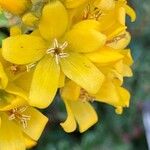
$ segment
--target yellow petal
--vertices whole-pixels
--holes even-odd
[[[90,62],[87,58],[82,55],[73,53],[69,53],[69,56],[66,58],[62,58],[60,61],[61,66],[62,70],[66,76],[72,80],[86,90],[90,93],[96,93],[99,89],[104,79],[104,75]]]
[[[123,74],[122,72],[123,76],[128,77],[132,77],[133,75],[132,69],[130,68],[131,67],[125,64],[123,66]]]
[[[5,90],[10,93],[17,96],[21,97],[26,100],[28,99],[28,93],[22,89],[22,88],[15,85],[15,83],[9,83]]]
[[[1,63],[0,64],[0,89],[3,88],[5,88],[6,87],[8,82],[8,78]]]
[[[124,63],[125,63],[130,66],[131,65],[135,62],[134,61],[131,54],[131,50],[129,49],[125,49],[120,51],[124,56]]]
[[[95,1],[94,5],[98,7],[99,8],[100,8],[104,11],[106,11],[114,9],[115,5],[115,1],[113,0],[95,0]]]
[[[132,70],[130,67],[131,66],[125,63],[121,60],[122,61],[118,61],[114,66],[114,67],[118,72],[119,73],[123,76],[130,77],[133,75]]]
[[[126,104],[125,105],[125,107],[129,107],[130,99],[130,94],[128,90],[122,87],[117,87],[118,92],[120,97],[122,101],[122,103]]]
[[[25,92],[21,89],[12,84],[8,84],[8,85],[5,90],[4,92],[4,90],[0,90],[0,92],[2,100],[0,102],[0,111],[5,111],[10,110],[17,107],[24,105],[28,104],[26,103],[28,102],[24,101],[28,99],[26,93],[23,93]]]
[[[119,24],[121,23],[116,23],[116,24],[112,26],[107,30],[103,33],[106,34],[108,39],[109,40],[115,37],[126,30],[127,27],[124,25]]]
[[[24,133],[24,138],[26,146],[27,149],[31,148],[37,144],[36,141],[32,140],[30,137],[25,134]]]
[[[120,87],[116,84],[108,80],[104,82],[101,88],[97,94],[95,95],[96,101],[103,102],[111,105],[115,107],[121,106],[122,107],[128,107],[129,103],[129,99],[130,97],[128,91],[121,87]]]
[[[16,36],[10,37],[8,38],[3,41],[2,50],[2,54],[3,56],[6,60],[16,64],[26,64],[35,62],[42,58],[45,53],[46,49],[47,49],[47,45],[40,37],[28,35],[18,35],[20,36]]]
[[[21,89],[27,93],[29,93],[32,79],[34,70],[29,71],[31,72],[27,72],[23,74],[14,81],[16,86],[21,88]]]
[[[99,22],[99,21],[88,19],[90,20],[84,20],[76,24],[71,28],[76,29],[89,29],[87,30],[92,29],[94,29],[98,31],[100,31],[100,26],[101,28],[100,24],[101,25]]]
[[[61,70],[60,74],[58,87],[60,88],[64,86],[65,84],[65,76],[63,72]]]
[[[72,114],[68,114],[69,117],[73,120],[75,119],[77,121],[79,128],[79,130],[81,133],[87,130],[88,129],[98,121],[97,115],[94,109],[91,105],[91,104],[87,102],[75,101],[69,101],[65,100],[65,104],[68,104],[65,106],[70,108],[69,109],[71,113]]]
[[[119,60],[123,58],[123,55],[122,55],[118,52],[110,48],[104,47],[104,48],[99,50],[95,52],[85,54],[85,56],[89,58],[92,62],[96,63],[105,64],[111,63]]]
[[[125,25],[126,21],[126,12],[124,7],[120,7],[118,10],[118,21],[123,25]]]
[[[75,8],[85,3],[87,1],[85,0],[65,0],[65,3],[66,7],[70,9]]]
[[[117,113],[115,114],[121,115],[123,112],[123,108],[121,107],[116,107],[115,112]]]
[[[127,47],[131,40],[131,36],[130,36],[129,32],[124,32],[120,34],[115,38],[114,36],[114,38],[109,40],[108,42],[107,40],[107,46],[111,47],[115,49],[123,49]],[[116,39],[119,38],[119,40]]]
[[[36,67],[33,77],[32,84],[31,82],[30,97],[29,95],[30,102],[29,100],[30,105],[41,108],[45,108],[46,107],[52,102],[57,90],[58,86],[59,78],[60,74],[60,70],[59,65],[56,64],[55,59],[50,56],[45,56],[38,64]]]
[[[85,53],[90,52],[96,51],[97,50],[103,46],[105,44],[106,40],[106,36],[98,31],[93,29],[88,29],[84,28],[86,29],[81,28],[77,27],[79,28],[75,28],[69,31],[66,35],[66,40],[67,40],[69,45],[68,45],[70,50],[72,51]]]
[[[76,101],[76,99],[77,101],[80,95],[80,88],[81,90],[80,86],[79,86],[72,81],[68,80],[70,81],[66,82],[65,86],[62,88],[61,92],[61,96],[63,99]]]
[[[131,17],[131,21],[134,22],[136,19],[136,14],[134,10],[130,7],[127,5],[126,4],[125,9],[127,14]]]
[[[1,121],[0,134],[0,150],[25,150],[25,145],[22,133],[19,127],[13,122],[9,120],[7,115],[3,113],[0,113],[1,119],[2,123]]]
[[[29,6],[30,2],[29,4],[29,0],[0,0],[0,6],[4,9],[11,12],[12,13],[18,15],[22,14]]]
[[[66,107],[67,115],[67,119],[65,120],[66,121],[60,124],[64,130],[66,132],[70,132],[68,133],[75,131],[77,127],[76,121],[75,120],[74,115],[68,103],[68,101],[64,100],[65,105]]]
[[[39,25],[39,29],[41,34],[45,39],[49,41],[55,39],[53,38],[58,38],[62,36],[66,30],[67,29],[68,21],[68,17],[67,12],[65,8],[61,2],[57,0],[55,1],[53,1],[46,5],[45,6],[43,9],[41,20]]]
[[[24,115],[30,116],[31,117],[29,121],[28,120],[27,128],[23,128],[23,127],[21,124],[20,127],[24,132],[26,134],[33,140],[37,141],[41,135],[43,131],[48,120],[48,118],[44,116],[44,115],[34,108],[30,107],[28,107],[24,113]]]
[[[12,95],[5,95],[5,99],[3,99],[0,103],[0,111],[6,111],[16,108],[20,106],[22,106],[26,104],[28,104],[23,100],[25,99],[20,98],[22,97],[16,96],[16,97]]]

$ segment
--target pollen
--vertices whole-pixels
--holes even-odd
[[[59,60],[60,58],[64,58],[69,56],[69,54],[64,52],[64,51],[67,47],[68,46],[68,42],[64,42],[63,44],[59,44],[57,39],[54,39],[53,43],[53,47],[48,49],[46,53],[49,54],[51,54],[54,58],[55,56],[56,63],[59,64]]]
[[[31,116],[29,115],[24,114],[25,111],[27,110],[28,106],[23,106],[25,107],[15,108],[13,109],[8,112],[9,114],[9,120],[14,120],[19,121],[20,125],[21,123],[24,129],[27,128],[28,124],[28,122],[31,118]]]

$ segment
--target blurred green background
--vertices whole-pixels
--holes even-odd
[[[130,109],[125,109],[123,115],[119,116],[114,113],[114,109],[110,106],[103,104],[95,104],[95,108],[96,108],[99,115],[99,122],[93,127],[89,130],[83,134],[76,132],[69,134],[65,133],[59,125],[60,121],[64,118],[66,114],[63,114],[64,105],[60,103],[59,97],[56,97],[55,101],[44,113],[49,116],[50,120],[36,147],[31,150],[148,150],[142,118],[142,107],[144,102],[150,100],[150,68],[149,70],[150,62],[150,0],[143,0],[145,1],[137,0],[130,0],[129,2],[132,7],[136,10],[137,14],[137,21],[131,24],[128,17],[127,20],[129,26],[129,30],[132,35],[132,41],[130,46],[132,50],[132,54],[134,58],[135,62],[133,66],[134,73],[134,77],[126,80],[125,87],[127,87],[132,94]],[[0,32],[0,36],[1,40],[6,35]],[[59,102],[59,107],[57,106]],[[5,19],[4,22],[5,25]]]

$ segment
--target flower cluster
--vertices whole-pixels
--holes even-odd
[[[131,66],[133,61],[130,51],[127,47],[131,38],[125,23],[126,15],[130,16],[133,22],[136,17],[134,10],[128,6],[126,0],[0,0],[0,4],[1,10],[10,21],[9,27],[10,36],[4,39],[0,51],[0,150],[6,150],[10,149],[15,150],[23,150],[35,145],[43,130],[46,124],[48,119],[35,108],[42,109],[48,107],[53,101],[58,91],[66,107],[67,117],[65,121],[60,124],[66,132],[74,132],[78,126],[80,132],[84,132],[90,127],[97,122],[98,117],[91,103],[95,101],[105,103],[113,106],[117,114],[121,114],[124,107],[129,107],[130,95],[126,89],[122,87],[124,78],[132,76]],[[5,134],[9,131],[9,135]]]

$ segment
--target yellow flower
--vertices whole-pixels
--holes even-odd
[[[121,114],[123,112],[123,108],[129,106],[130,97],[130,93],[124,88],[122,87],[123,79],[124,76],[129,76],[131,70],[130,67],[132,65],[133,61],[130,52],[130,50],[116,50],[112,48],[107,47],[103,47],[97,51],[85,54],[93,63],[95,63],[100,70],[105,76],[105,79],[101,87],[97,93],[95,94],[90,93],[85,90],[75,83],[71,81],[66,81],[65,85],[61,90],[61,96],[66,106],[67,114],[67,118],[65,122],[60,124],[66,132],[73,132],[76,128],[78,123],[80,133],[81,132],[87,131],[86,130],[97,122],[97,116],[95,111],[92,107],[89,102],[97,101],[111,105],[115,107],[115,110],[117,114]],[[120,63],[119,64],[118,68],[116,68],[116,64]],[[120,62],[121,62],[123,63],[121,65]]]
[[[77,85],[77,84],[72,81],[68,80],[65,85],[61,90],[61,96],[65,104],[67,112],[67,118],[65,122],[61,123],[61,125],[66,132],[72,132],[77,128],[77,124],[78,122],[79,130],[80,132],[84,132],[98,121],[98,118],[96,113],[94,109],[88,101],[82,101],[78,100],[80,96],[81,87]]]
[[[67,29],[68,21],[68,17],[66,9],[60,1],[54,1],[49,3],[44,7],[39,25],[39,31],[44,39],[43,39],[38,35],[24,35],[20,35],[7,38],[3,41],[2,50],[2,54],[5,59],[15,64],[26,65],[31,64],[36,66],[34,73],[29,96],[29,103],[33,106],[44,108],[48,106],[52,101],[55,95],[57,90],[61,73],[65,74],[68,78],[72,80],[85,89],[89,92],[94,94],[98,91],[104,79],[104,75],[81,53],[91,52],[97,50],[105,44],[106,38],[103,34],[98,31],[98,27],[97,22],[89,21],[80,22],[65,33]]]
[[[34,146],[39,138],[47,122],[47,118],[39,112],[39,111],[32,107],[28,106],[27,102],[25,101],[27,97],[23,90],[11,83],[12,84],[9,84],[5,90],[0,90],[1,99],[0,104],[0,149],[2,150],[6,150],[10,149],[15,150],[24,150],[27,148]],[[8,134],[5,133],[10,133]]]
[[[40,113],[39,111],[34,108],[26,106],[21,106],[23,107],[14,108],[10,110],[0,112],[1,123],[0,126],[0,149],[2,150],[6,150],[10,149],[15,150],[24,150],[27,148],[29,148],[35,145],[37,140],[38,140],[47,122],[47,118]],[[8,134],[5,133],[10,133]]]
[[[29,6],[30,2],[30,0],[0,0],[0,5],[3,9],[12,13],[12,14],[19,15],[23,13]]]
[[[73,132],[77,127],[77,122],[80,130],[78,131],[83,132],[96,123],[98,119],[95,111],[90,102],[96,101],[106,103],[115,107],[116,108],[116,112],[117,114],[121,114],[123,110],[123,107],[128,107],[129,105],[130,95],[128,91],[119,85],[109,78],[107,78],[103,83],[100,89],[97,94],[91,94],[86,91],[72,81],[67,81],[65,85],[61,90],[61,96],[66,106],[67,114],[67,118],[61,125],[66,132]]]

